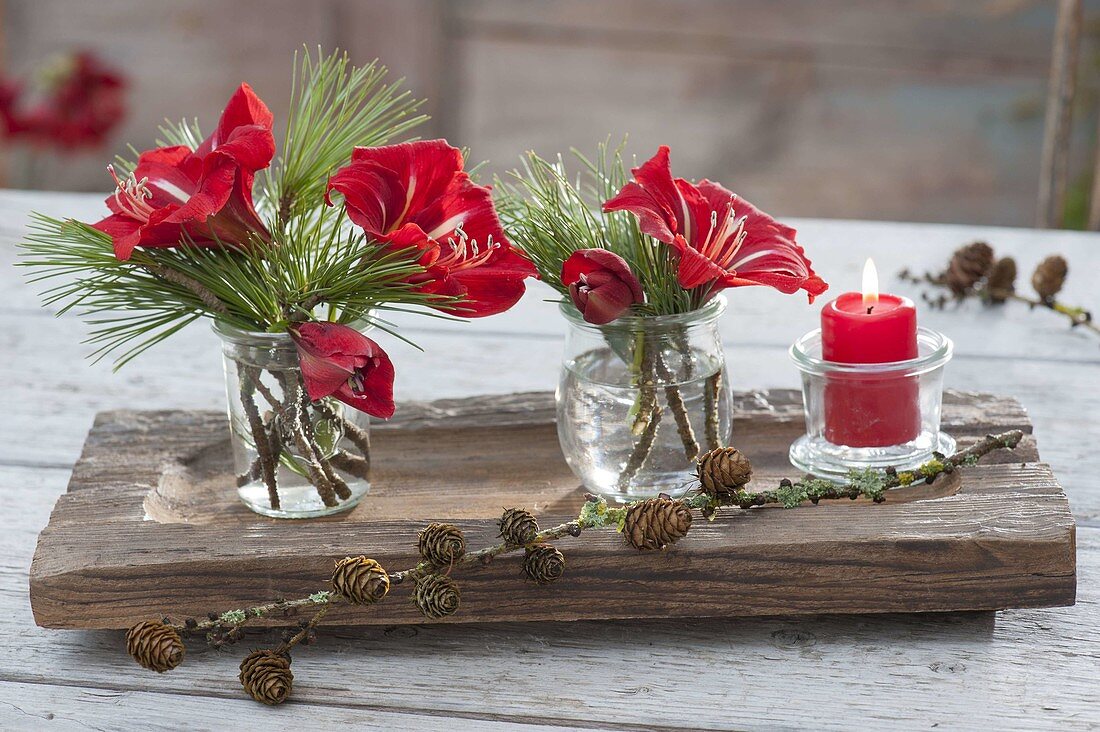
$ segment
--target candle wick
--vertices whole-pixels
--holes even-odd
[[[870,315],[872,312],[874,306],[872,305],[873,306],[868,306],[866,310],[866,314]]]

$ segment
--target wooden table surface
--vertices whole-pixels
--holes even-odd
[[[152,675],[125,657],[120,632],[43,631],[32,623],[26,579],[36,539],[66,481],[96,411],[114,408],[222,408],[224,396],[218,343],[207,327],[194,326],[120,371],[84,360],[84,327],[75,316],[53,319],[12,265],[29,209],[93,220],[102,210],[101,196],[0,191],[0,329],[0,381],[5,387],[0,425],[0,728],[311,729],[350,723],[358,728],[479,729],[731,729],[1092,729],[1100,727],[1100,447],[1100,340],[1085,332],[1070,332],[1056,315],[1015,305],[985,311],[974,302],[942,312],[922,311],[921,322],[954,337],[957,351],[945,378],[950,388],[1016,395],[1032,415],[1041,453],[1062,481],[1078,522],[1078,599],[1076,607],[995,613],[872,616],[392,627],[322,632],[319,644],[294,654],[298,680],[291,703],[265,709],[244,696],[235,679],[241,648],[225,653],[199,647],[172,674]],[[509,314],[465,324],[401,317],[402,332],[427,350],[423,354],[389,338],[384,344],[396,362],[398,398],[420,399],[553,388],[556,382],[563,324],[540,284]],[[939,267],[956,245],[980,237],[1016,257],[1025,274],[1046,254],[1062,253],[1072,265],[1064,299],[1100,311],[1100,296],[1093,280],[1100,267],[1100,235],[998,228],[854,221],[795,220],[817,269],[839,291],[857,288],[864,257],[875,255],[886,291],[919,294],[891,276],[905,264],[919,270]],[[815,325],[816,311],[802,300],[758,288],[733,291],[722,327],[734,388],[796,387],[799,379],[785,352],[793,339]],[[244,641],[252,648],[269,642],[258,635]]]

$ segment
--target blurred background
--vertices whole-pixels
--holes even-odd
[[[357,63],[379,57],[421,97],[433,119],[422,135],[446,137],[498,172],[511,168],[526,148],[548,155],[630,133],[630,151],[647,158],[658,144],[671,143],[677,175],[716,178],[764,208],[779,215],[1024,225],[1086,226],[1096,158],[1100,62],[1100,0],[643,0],[173,0],[0,0],[0,70],[12,133],[0,142],[0,183],[13,188],[108,191],[112,187],[103,166],[127,145],[150,148],[161,120],[197,116],[209,131],[234,86],[247,79],[280,119],[286,114],[292,53],[303,44],[345,48]],[[57,115],[58,106],[69,112],[68,127],[32,125]]]

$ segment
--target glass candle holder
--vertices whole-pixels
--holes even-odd
[[[940,430],[944,367],[952,356],[953,344],[945,335],[926,328],[917,328],[918,357],[904,361],[868,364],[848,364],[825,361],[822,357],[821,330],[816,328],[792,344],[789,355],[801,372],[806,433],[792,444],[789,454],[792,465],[799,470],[824,478],[845,479],[851,470],[895,468],[899,470],[912,469],[931,459],[935,451],[949,456],[955,451],[955,440]],[[880,444],[873,438],[877,434],[898,434],[894,421],[904,421],[902,433],[913,433],[916,437],[900,444]],[[860,430],[845,429],[836,423],[838,419],[859,421]],[[859,435],[857,444],[840,444],[836,435]],[[909,421],[918,422],[909,431]]]

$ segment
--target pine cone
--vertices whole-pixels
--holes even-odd
[[[523,570],[528,577],[539,584],[547,584],[558,579],[563,575],[565,567],[565,558],[561,551],[551,544],[539,543],[527,547],[523,564]]]
[[[460,601],[460,592],[456,583],[447,576],[434,574],[423,577],[417,582],[414,593],[414,600],[420,612],[428,618],[437,619],[449,616],[457,611]]]
[[[977,282],[988,275],[994,264],[994,253],[991,247],[985,242],[976,241],[960,248],[953,254],[948,267],[943,276],[944,282],[952,291],[955,295],[961,297],[968,293]]]
[[[150,670],[160,673],[174,669],[182,662],[185,654],[185,647],[179,633],[173,628],[158,621],[142,621],[131,627],[126,634],[127,651],[140,665]]]
[[[691,511],[683,501],[664,498],[654,498],[635,503],[628,508],[624,521],[623,534],[627,542],[636,549],[643,550],[661,549],[670,544],[674,543],[688,533],[692,519]]]
[[[500,531],[499,535],[508,543],[519,546],[527,544],[534,540],[539,530],[538,523],[531,513],[523,509],[511,508],[505,510],[499,522]]]
[[[1036,268],[1031,279],[1032,286],[1041,299],[1045,301],[1051,300],[1062,290],[1068,271],[1068,265],[1065,259],[1058,255],[1053,255],[1043,259]]]
[[[752,472],[752,464],[746,456],[734,447],[726,447],[712,450],[702,455],[698,462],[697,473],[703,491],[708,495],[713,497],[729,495],[741,488],[751,480]]]
[[[388,574],[378,562],[364,556],[346,557],[336,562],[331,582],[335,591],[354,604],[372,604],[383,599],[390,589],[390,579]]]
[[[259,650],[251,653],[241,662],[239,679],[246,692],[255,700],[270,705],[279,705],[292,694],[293,674],[290,667],[291,661],[289,655],[277,653],[270,650]]]
[[[1005,302],[1015,290],[1015,282],[1017,275],[1017,266],[1015,260],[1011,257],[1004,257],[997,260],[988,276],[986,287],[990,302],[999,304]]]
[[[466,542],[463,534],[460,529],[450,524],[432,523],[419,533],[418,548],[423,558],[434,565],[443,566],[450,564],[464,555],[466,550]]]

